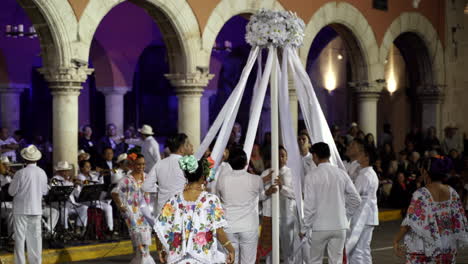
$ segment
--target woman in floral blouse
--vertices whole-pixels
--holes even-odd
[[[204,186],[207,177],[210,173],[210,168],[214,165],[205,159],[199,161],[193,156],[184,156],[179,160],[179,164],[183,171],[188,182],[183,192],[177,194],[170,199],[164,206],[156,220],[155,229],[159,240],[157,241],[163,245],[158,245],[160,261],[163,263],[227,263],[232,264],[234,260],[234,249],[227,237],[223,229],[227,224],[224,216],[224,212],[218,197],[205,191]],[[223,252],[218,251],[218,242],[228,251],[227,258]]]
[[[406,217],[403,222],[400,231],[396,236],[394,240],[394,249],[397,255],[402,256],[404,255],[403,249],[399,246],[399,242],[404,238],[404,245],[406,249],[406,263],[411,264],[417,264],[421,263],[430,264],[447,264],[456,263],[456,258],[457,248],[468,242],[468,225],[460,199],[456,191],[447,185],[442,184],[442,180],[445,176],[447,169],[447,158],[433,158],[431,162],[431,167],[429,175],[423,168],[422,173],[430,183],[414,192]]]
[[[155,264],[155,260],[151,257],[149,247],[151,244],[151,239],[152,227],[143,213],[143,209],[149,202],[149,194],[142,191],[140,186],[144,183],[145,175],[144,171],[145,165],[145,160],[143,156],[139,154],[133,153],[128,155],[128,157],[132,171],[121,179],[113,190],[112,192],[112,196],[127,224],[135,253],[135,256],[130,263],[133,264]]]

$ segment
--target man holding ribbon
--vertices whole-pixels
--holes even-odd
[[[351,223],[351,230],[346,245],[346,250],[349,261],[350,264],[372,264],[372,259],[370,245],[372,238],[373,228],[379,224],[378,216],[377,197],[377,191],[379,184],[378,178],[371,164],[374,162],[374,154],[372,149],[365,147],[358,157],[358,161],[361,166],[355,184],[356,189],[360,195],[362,201],[358,211],[353,215]]]

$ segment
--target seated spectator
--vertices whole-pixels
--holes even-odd
[[[4,157],[8,157],[11,162],[15,163],[16,161],[16,150],[19,149],[19,145],[17,141],[12,137],[10,136],[8,128],[0,128],[0,148],[1,156]]]
[[[407,169],[406,169],[409,176],[411,180],[415,180],[420,173],[421,165],[420,154],[417,152],[412,152],[408,163]]]
[[[409,204],[411,196],[407,183],[405,175],[401,170],[399,173],[398,171],[396,182],[393,184],[390,196],[390,202],[392,207],[400,209],[407,208]]]
[[[380,144],[378,145],[382,146],[386,144],[393,145],[393,137],[391,125],[387,123],[385,123],[383,127],[383,133],[381,137],[379,138],[380,140]]]
[[[357,124],[353,122],[351,125],[349,130],[347,134],[346,135],[346,144],[348,145],[357,137],[358,133],[360,130]]]
[[[449,153],[449,157],[452,161],[454,166],[454,170],[456,174],[461,174],[463,170],[464,164],[463,160],[460,154],[456,149],[452,149]]]
[[[398,156],[398,170],[401,171],[405,172],[406,171],[409,164],[408,158],[408,154],[405,150],[401,150]]]
[[[376,143],[375,145],[374,137],[372,133],[368,133],[365,137],[364,141],[365,145],[371,148],[375,153],[376,147]]]
[[[424,139],[424,149],[425,151],[429,150],[436,149],[440,148],[440,142],[438,138],[437,139],[436,128],[432,126],[427,129],[427,132]]]
[[[382,148],[380,155],[380,157],[382,161],[382,168],[385,172],[388,169],[392,160],[396,160],[396,156],[394,151],[393,148],[392,144],[388,143],[385,143]]]
[[[454,126],[449,126],[445,128],[445,137],[443,141],[442,142],[442,148],[443,154],[447,154],[453,149],[457,150],[460,154],[463,150],[463,144],[461,136],[457,133],[458,129]]]
[[[356,137],[356,138],[361,140],[364,141],[365,139],[365,135],[363,131],[359,131]]]
[[[384,178],[384,170],[382,168],[382,163],[381,159],[377,159],[374,164],[373,166],[374,170],[376,173],[379,179],[380,180]]]

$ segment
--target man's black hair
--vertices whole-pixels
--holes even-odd
[[[330,150],[329,145],[323,142],[319,142],[314,144],[313,144],[311,148],[311,153],[316,154],[319,159],[326,159],[330,158]]]
[[[166,145],[169,149],[171,153],[176,153],[180,147],[181,146],[186,143],[187,138],[188,138],[186,134],[182,133],[179,133],[168,138],[166,142]]]
[[[242,148],[235,147],[235,148],[230,149],[230,153],[229,155],[228,162],[234,171],[235,170],[239,170],[244,169],[247,164],[247,156],[245,152],[244,152]]]

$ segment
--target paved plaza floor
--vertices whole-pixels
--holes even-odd
[[[395,264],[404,263],[404,260],[395,256],[393,252],[392,245],[392,240],[394,236],[399,229],[400,221],[394,221],[390,222],[384,222],[374,230],[374,237],[372,243],[372,250],[373,260],[375,264]],[[102,264],[119,263],[129,263],[132,256],[128,255],[124,256],[120,256],[108,258],[91,260],[78,262],[73,263],[98,263]],[[459,252],[457,259],[457,263],[461,263],[468,264],[468,249],[464,249]],[[153,258],[154,256],[156,260],[156,253],[152,252]],[[327,263],[326,261],[323,263]]]

